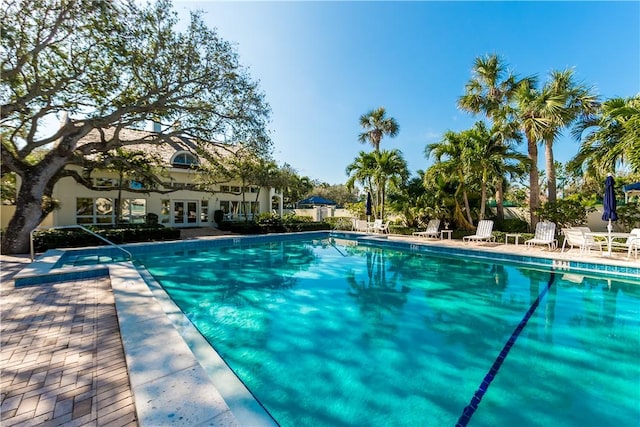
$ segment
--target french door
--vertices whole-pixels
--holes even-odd
[[[192,224],[194,225],[198,223],[198,201],[180,200],[176,200],[172,202],[173,220],[173,224],[178,226],[183,225],[187,225]]]

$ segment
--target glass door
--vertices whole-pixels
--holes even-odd
[[[173,224],[175,225],[198,224],[198,201],[187,201],[179,200],[177,201],[173,201]]]

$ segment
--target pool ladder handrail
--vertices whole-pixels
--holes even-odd
[[[81,229],[103,241],[111,245],[124,252],[128,255],[128,259],[130,262],[133,258],[132,253],[105,238],[81,225],[68,225],[66,226],[37,227],[30,232],[30,250],[31,262],[34,262],[35,258],[34,242],[33,237],[34,232],[43,230],[58,229],[62,229],[77,228]]]

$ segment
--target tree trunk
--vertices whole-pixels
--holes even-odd
[[[504,199],[503,182],[503,178],[499,178],[496,183],[497,187],[496,194],[496,216],[498,221],[504,221]]]
[[[470,224],[473,224],[473,219],[472,219],[470,206],[467,193],[466,190],[463,190],[463,198],[465,206],[466,213],[467,215],[467,219]]]
[[[557,196],[556,177],[554,160],[553,147],[553,139],[546,139],[545,142],[545,154],[546,168],[548,188],[548,202],[554,202],[557,200]]]
[[[4,254],[20,254],[29,253],[30,249],[30,234],[41,222],[48,213],[43,210],[42,201],[47,189],[53,187],[48,185],[50,171],[46,169],[41,170],[36,168],[35,173],[28,172],[24,174],[17,196],[15,213],[8,225],[7,230],[3,233],[1,245],[1,252]]]
[[[483,178],[481,184],[481,198],[480,205],[479,220],[483,220],[485,217],[486,202],[487,196],[486,198],[487,189],[486,191],[487,183],[487,175],[486,171],[483,171]]]
[[[540,207],[539,186],[539,177],[537,163],[538,152],[537,147],[537,142],[531,137],[527,136],[528,146],[528,157],[530,161],[530,199],[529,203],[530,207],[530,218],[532,230],[534,230],[539,218],[535,212]]]

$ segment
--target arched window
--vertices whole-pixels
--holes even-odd
[[[174,156],[171,162],[173,166],[178,167],[189,167],[193,165],[198,165],[198,160],[194,154],[187,152],[177,152]]]

